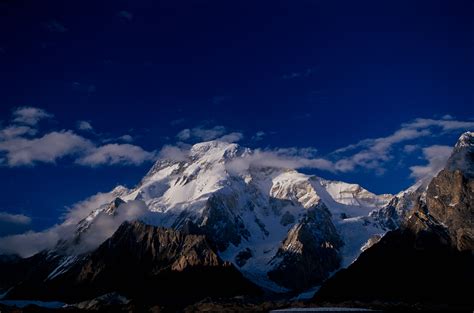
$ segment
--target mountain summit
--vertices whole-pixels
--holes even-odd
[[[116,187],[107,198],[115,199],[98,207],[77,224],[74,236],[63,241],[50,253],[61,259],[60,267],[52,270],[57,275],[68,272],[83,255],[96,248],[102,241],[107,239],[124,220],[139,219],[148,224],[174,229],[189,234],[205,236],[220,258],[235,265],[247,278],[264,288],[276,291],[303,290],[321,283],[335,270],[347,266],[357,258],[362,249],[382,236],[387,230],[387,219],[375,212],[383,209],[392,200],[393,195],[375,195],[358,185],[329,180],[301,173],[283,166],[272,166],[261,157],[260,152],[222,141],[210,141],[193,145],[189,150],[159,159],[135,188]]]

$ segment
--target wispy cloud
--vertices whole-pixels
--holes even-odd
[[[14,214],[6,212],[0,212],[0,237],[22,233],[28,230],[30,226],[32,220],[29,216],[22,214]]]
[[[129,143],[134,141],[134,139],[131,135],[125,134],[127,135],[123,135],[117,138],[118,140]]]
[[[411,177],[415,178],[417,181],[422,179],[429,178],[436,176],[441,169],[446,165],[446,162],[451,154],[453,148],[449,146],[435,145],[429,147],[423,148],[423,155],[425,160],[428,161],[428,164],[421,166],[414,166],[410,167],[411,173]]]
[[[68,155],[73,155],[92,148],[94,145],[88,140],[75,134],[71,131],[61,131],[59,132],[52,132],[38,138],[30,139],[19,137],[3,141],[0,141],[0,152],[5,152],[8,164],[8,166],[14,166],[33,165],[37,162],[54,163],[58,159]]]
[[[94,210],[105,204],[110,203],[114,198],[113,193],[99,193],[89,198],[74,205],[67,214],[63,222],[43,231],[38,232],[30,231],[21,234],[17,234],[0,237],[0,254],[17,254],[23,257],[28,257],[46,249],[50,249],[55,247],[59,240],[69,240],[73,238],[78,223],[87,216]],[[129,221],[142,218],[151,213],[143,201],[133,200],[119,206],[113,216],[102,213],[97,216],[94,222],[86,232],[81,235],[80,240],[80,244],[76,246],[72,246],[70,252],[80,254],[94,249],[111,236],[124,221]]]
[[[401,127],[389,136],[362,140],[356,144],[352,144],[334,151],[331,156],[335,160],[335,170],[342,172],[348,172],[353,171],[358,168],[363,168],[373,170],[380,174],[385,171],[384,165],[394,157],[393,152],[393,146],[429,136],[437,136],[447,132],[460,131],[474,128],[474,122],[468,121],[461,121],[450,119],[431,119],[417,118],[410,122],[401,124]],[[409,146],[404,152],[410,152],[413,147]]]
[[[155,157],[155,153],[146,151],[138,146],[127,144],[108,144],[103,146],[92,148],[88,153],[76,160],[78,164],[90,166],[109,165],[121,164],[126,165],[139,165],[147,161],[152,161]]]
[[[50,249],[54,247],[60,239],[65,240],[69,239],[73,235],[78,223],[90,214],[93,210],[98,208],[102,205],[110,202],[114,199],[114,195],[110,193],[99,193],[90,197],[71,206],[68,211],[64,216],[63,222],[43,231],[36,232],[30,231],[20,234],[16,234],[0,237],[0,254],[17,254],[23,257],[28,257],[45,249]]]
[[[6,140],[20,136],[27,135],[35,135],[37,132],[37,130],[32,128],[29,126],[24,126],[13,125],[0,129],[0,140]]]
[[[82,120],[77,122],[77,129],[85,131],[92,131],[93,129],[93,128],[90,122]]]
[[[305,149],[292,148],[286,149],[273,149],[264,150],[256,149],[252,153],[236,159],[227,164],[227,169],[231,172],[241,173],[253,167],[267,167],[291,169],[307,168],[310,169],[317,169],[329,171],[334,171],[334,164],[327,159],[315,157],[313,148],[303,148]]]
[[[15,224],[26,225],[31,223],[31,217],[21,214],[13,214],[6,212],[0,212],[0,222]]]
[[[237,141],[243,138],[243,133],[237,132],[227,133],[227,129],[223,126],[219,125],[212,127],[201,126],[203,125],[192,128],[187,128],[180,131],[176,136],[177,139],[183,141],[193,140],[194,141],[206,141],[218,139],[224,141]]]
[[[87,166],[114,165],[120,164],[127,165],[138,165],[154,159],[155,151],[149,152],[136,145],[111,143],[104,145],[98,145],[92,140],[79,135],[70,130],[53,131],[37,136],[38,131],[36,127],[40,119],[51,118],[52,114],[38,108],[30,107],[23,107],[13,111],[12,124],[0,129],[0,165],[12,167],[21,166],[32,166],[38,163],[54,163],[58,160],[67,157],[71,158],[78,164]],[[80,130],[94,131],[89,121],[80,121],[77,126]],[[130,135],[124,135],[117,140],[129,142],[133,139]],[[27,125],[16,125],[18,123]]]
[[[53,117],[53,115],[45,111],[45,110],[33,107],[22,107],[15,109],[13,112],[13,122],[18,123],[34,126],[41,120],[44,119],[48,119]]]

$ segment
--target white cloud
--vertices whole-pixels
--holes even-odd
[[[53,247],[58,241],[61,237],[60,232],[54,231],[50,229],[42,232],[36,232],[30,231],[22,234],[12,235],[0,238],[0,254],[17,254],[23,257],[28,257],[33,255],[45,249],[49,249]]]
[[[130,135],[126,134],[126,135],[121,136],[117,139],[124,142],[133,142],[134,140],[134,138]]]
[[[16,224],[23,224],[23,225],[32,223],[31,222],[31,218],[28,216],[21,214],[13,214],[5,212],[0,212],[0,222]]]
[[[191,138],[191,133],[190,129],[184,129],[180,131],[176,136],[179,140],[185,141]]]
[[[402,124],[402,127],[407,128],[413,129],[417,129],[435,127],[440,127],[444,131],[461,130],[465,130],[474,128],[474,121],[461,121],[449,119],[444,119],[438,120],[432,119],[418,118],[413,121],[408,123]]]
[[[209,128],[202,126],[195,127],[191,129],[184,129],[179,132],[176,136],[179,140],[186,141],[191,139],[201,141],[207,141],[216,139],[222,136],[226,133],[226,127],[220,125]]]
[[[71,240],[75,234],[77,223],[87,216],[93,210],[98,208],[102,205],[113,201],[114,197],[110,192],[106,194],[98,194],[78,203],[67,213],[65,221],[48,229],[39,232],[29,231],[22,234],[11,235],[0,238],[0,254],[17,254],[23,257],[29,257],[43,250],[54,248],[57,244],[59,240]],[[88,230],[81,235],[79,245],[73,247],[73,253],[82,253],[96,248],[104,241],[111,236],[124,221],[130,221],[144,217],[150,212],[143,201],[133,200],[119,206],[114,215],[110,215],[103,213],[98,215]]]
[[[434,136],[445,132],[461,130],[465,130],[474,127],[474,122],[466,121],[458,121],[450,119],[441,119],[439,120],[418,118],[410,122],[402,124],[400,129],[399,129],[389,136],[372,139],[365,139],[358,142],[336,150],[331,154],[336,157],[335,166],[336,170],[342,172],[348,172],[356,170],[358,168],[363,168],[373,170],[380,174],[385,171],[384,164],[393,159],[393,147],[402,143],[429,136]],[[415,147],[408,145],[407,152]],[[355,150],[358,152],[347,155],[350,152]]]
[[[139,165],[146,161],[149,161],[155,159],[155,153],[146,151],[138,146],[127,144],[109,144],[91,149],[87,154],[81,157],[76,161],[78,164],[90,166],[95,166],[107,164],[126,164]]]
[[[35,126],[39,121],[43,119],[51,118],[54,116],[45,111],[45,110],[33,107],[20,107],[13,111],[13,117],[14,117],[13,121],[19,123],[26,124],[31,126]]]
[[[4,236],[21,233],[25,232],[29,227],[31,223],[31,217],[27,216],[23,214],[14,214],[6,212],[0,212],[0,236]]]
[[[188,159],[189,155],[190,146],[188,145],[181,145],[177,146],[169,145],[165,145],[161,150],[157,156],[161,159],[177,161],[184,161]]]
[[[114,197],[111,193],[99,193],[88,198],[73,205],[64,216],[63,222],[43,231],[36,232],[30,231],[21,234],[9,235],[4,237],[0,237],[0,254],[17,254],[23,257],[28,257],[45,249],[51,249],[57,244],[59,240],[67,240],[72,237],[77,227],[77,223],[91,213],[94,209],[98,208],[102,205],[113,201]]]
[[[244,135],[242,133],[238,132],[233,132],[228,134],[227,134],[217,139],[217,140],[231,143],[236,142],[237,142],[243,139]]]
[[[27,125],[9,125],[0,130],[0,165],[13,167],[18,166],[32,166],[39,162],[48,163],[55,163],[59,158],[70,157],[74,159],[76,163],[88,166],[93,166],[115,164],[139,165],[146,161],[153,160],[155,155],[155,151],[149,152],[136,145],[115,143],[99,146],[92,141],[69,130],[53,131],[34,138],[38,131],[35,127],[41,119],[53,117],[42,109],[30,107],[22,107],[13,111],[13,122]],[[78,121],[77,126],[79,130],[94,131],[91,123],[87,121]],[[126,142],[130,142],[134,139],[128,134],[115,139]]]
[[[80,244],[75,248],[75,253],[83,253],[92,250],[96,248],[107,239],[111,237],[121,224],[126,221],[130,221],[143,218],[151,213],[144,202],[139,200],[132,200],[125,203],[121,204],[116,210],[114,215],[102,214],[98,215],[94,222],[84,235],[81,238]]]
[[[77,123],[77,127],[79,130],[88,131],[92,131],[93,129],[93,128],[90,122],[86,121],[78,121]]]
[[[308,154],[308,148],[301,150],[294,148],[287,149],[265,150],[256,149],[253,153],[236,159],[227,164],[227,168],[230,172],[241,173],[253,167],[269,167],[291,169],[305,168],[318,169],[330,171],[334,170],[334,164],[330,161],[323,158],[317,158]]]
[[[428,162],[428,164],[423,166],[414,166],[410,167],[411,173],[411,177],[416,179],[417,181],[423,179],[431,178],[437,175],[440,170],[444,168],[448,159],[452,152],[452,147],[448,146],[436,145],[432,145],[434,146],[427,147],[423,149],[423,153],[424,157]]]
[[[31,139],[23,138],[15,138],[3,141],[0,141],[0,152],[5,152],[8,165],[13,166],[32,165],[38,162],[53,163],[58,159],[70,155],[76,154],[93,147],[92,142],[82,137],[75,134],[71,131],[63,131],[59,132],[52,132],[45,135],[43,137]]]
[[[37,132],[37,130],[32,128],[28,126],[22,126],[12,125],[0,130],[0,140],[6,140],[10,139],[24,135],[35,135]]]

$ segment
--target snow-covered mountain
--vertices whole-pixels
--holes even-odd
[[[254,151],[236,144],[219,141],[211,141],[193,145],[186,157],[179,160],[159,159],[137,186],[131,190],[119,186],[112,191],[117,199],[96,209],[78,225],[78,232],[86,232],[102,214],[113,215],[120,211],[122,202],[143,201],[151,213],[140,217],[147,223],[181,230],[186,232],[204,234],[214,243],[222,258],[235,264],[247,277],[261,285],[274,290],[303,289],[321,282],[332,272],[353,262],[371,239],[378,238],[385,233],[387,221],[374,213],[387,206],[393,198],[392,194],[376,195],[355,184],[326,180],[319,177],[302,174],[295,170],[257,165],[251,162]],[[310,269],[296,275],[295,269]]]

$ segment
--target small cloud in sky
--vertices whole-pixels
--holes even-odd
[[[127,135],[123,135],[117,138],[119,140],[124,142],[128,142],[129,143],[134,141],[134,139],[131,135],[125,134]]]
[[[48,119],[53,117],[53,115],[49,113],[42,109],[32,107],[24,106],[26,107],[21,107],[14,110],[13,113],[13,122],[30,125],[31,126],[35,126],[40,120],[44,119]]]
[[[191,130],[189,129],[183,129],[176,135],[177,139],[182,140],[180,141],[185,141],[191,138]]]
[[[117,12],[117,17],[121,18],[119,19],[125,22],[129,22],[133,21],[134,17],[133,13],[129,12],[131,11],[124,10],[120,10],[122,11]]]
[[[238,132],[233,132],[228,134],[221,136],[223,137],[218,138],[218,140],[231,143],[240,141],[241,140],[245,137],[244,136],[242,133]]]
[[[45,23],[45,28],[51,32],[58,33],[64,33],[68,31],[68,29],[62,24],[59,21],[55,20],[51,20]]]
[[[260,131],[256,132],[252,137],[251,140],[254,141],[259,141],[263,140],[264,136],[265,138],[266,133],[262,131]]]
[[[31,218],[28,216],[21,214],[12,214],[5,212],[0,212],[0,222],[6,223],[19,224],[25,225],[31,223]]]
[[[92,131],[93,129],[93,128],[90,122],[82,120],[77,122],[77,129],[84,131]]]

